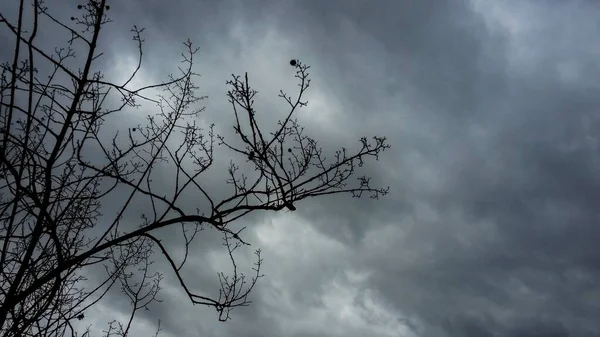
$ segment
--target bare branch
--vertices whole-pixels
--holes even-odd
[[[259,93],[252,88],[248,74],[227,80],[228,96],[235,119],[233,137],[215,134],[213,126],[198,125],[206,96],[199,95],[194,64],[198,49],[189,40],[185,42],[181,65],[163,82],[132,89],[133,80],[143,67],[144,29],[134,26],[131,30],[138,57],[135,67],[121,84],[107,78],[97,66],[103,52],[97,46],[104,27],[110,23],[110,4],[105,0],[82,0],[77,13],[69,22],[61,22],[43,0],[20,0],[18,13],[14,19],[0,12],[0,29],[14,37],[14,53],[0,64],[0,217],[0,333],[4,336],[91,336],[92,326],[80,331],[73,322],[86,319],[86,311],[104,299],[110,291],[119,290],[131,301],[131,313],[124,323],[114,319],[101,333],[106,336],[125,336],[131,334],[136,313],[158,303],[162,277],[175,277],[192,304],[215,307],[220,321],[228,321],[232,309],[250,305],[249,295],[261,277],[262,256],[259,248],[254,251],[256,260],[250,276],[244,274],[235,257],[251,244],[243,238],[243,229],[235,229],[229,224],[256,211],[298,210],[303,199],[339,194],[377,198],[388,193],[389,189],[371,186],[371,178],[358,173],[365,160],[376,159],[389,147],[385,137],[362,137],[355,151],[343,148],[326,157],[317,141],[309,137],[295,115],[309,103],[305,100],[310,83],[309,67],[298,60],[291,61],[299,89],[294,98],[281,91],[279,96],[287,107],[273,131],[259,124],[254,103]],[[195,240],[206,227],[222,234],[224,251],[231,265],[230,273],[218,272],[219,289],[195,289],[185,277],[184,269],[195,247]],[[216,146],[231,161],[224,184],[232,193],[220,199],[210,192],[203,178],[215,162]],[[160,228],[181,230],[183,257],[177,259],[160,235]],[[124,112],[150,106],[157,110],[142,123],[128,127],[121,127]],[[36,32],[50,27],[64,34],[64,44],[47,51]],[[137,223],[127,217],[136,202],[145,204]],[[194,212],[186,209],[182,199],[192,194],[200,200]],[[84,277],[95,268],[102,268],[104,275],[91,280]],[[155,258],[165,262],[167,270],[153,270]],[[108,206],[112,200],[122,200],[116,209]],[[156,335],[162,330],[159,320]]]

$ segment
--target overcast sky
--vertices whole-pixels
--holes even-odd
[[[241,223],[249,228],[245,239],[263,250],[265,276],[252,294],[252,306],[232,311],[232,321],[219,323],[213,309],[192,307],[167,270],[161,303],[142,315],[136,337],[152,333],[156,318],[162,319],[163,336],[243,337],[416,336],[426,337],[547,336],[600,336],[600,224],[597,204],[600,200],[600,35],[600,2],[556,0],[379,0],[249,1],[219,0],[122,0],[110,2],[113,21],[103,36],[107,73],[117,75],[134,66],[135,50],[129,30],[133,24],[146,28],[146,63],[136,83],[158,82],[178,65],[183,40],[189,38],[200,48],[196,70],[203,76],[196,81],[206,98],[202,123],[216,123],[218,129],[230,129],[232,112],[227,102],[225,81],[233,74],[247,71],[257,90],[257,112],[275,120],[286,114],[277,90],[295,88],[294,72],[287,62],[294,57],[311,66],[312,85],[306,95],[310,105],[297,117],[326,150],[341,146],[356,148],[362,135],[386,135],[393,147],[379,161],[366,167],[380,185],[390,186],[390,194],[380,201],[360,200],[344,196],[305,201],[297,205],[298,211],[256,216]],[[217,236],[207,232],[196,248],[187,274],[197,289],[215,287],[216,272],[230,268]],[[86,322],[100,328],[109,320],[127,312],[122,297],[114,296],[87,315]],[[72,10],[78,2],[48,0],[47,4]],[[211,178],[216,191],[225,178],[213,170]],[[251,267],[251,248],[239,256],[241,263]],[[228,162],[230,154],[223,150],[218,162]]]

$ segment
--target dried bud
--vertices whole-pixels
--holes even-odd
[[[290,62],[291,67],[292,66],[296,66],[297,65],[297,61],[294,59],[293,58]]]
[[[84,7],[82,5],[78,5],[77,7],[78,9],[82,9]]]
[[[291,153],[292,151],[292,149],[290,148],[288,148],[288,152]]]

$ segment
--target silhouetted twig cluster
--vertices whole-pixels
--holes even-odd
[[[241,230],[232,230],[228,224],[254,211],[296,210],[301,199],[343,193],[359,197],[366,193],[373,199],[386,194],[388,189],[371,187],[369,177],[362,176],[352,179],[366,158],[375,158],[389,147],[384,137],[361,138],[359,150],[351,153],[344,148],[337,151],[329,161],[316,141],[307,135],[293,115],[308,104],[303,97],[310,84],[308,66],[295,59],[289,62],[295,68],[300,90],[294,99],[282,91],[279,96],[288,104],[289,110],[274,130],[267,132],[257,122],[254,101],[257,92],[250,86],[248,77],[231,76],[228,95],[235,117],[234,132],[239,145],[224,136],[215,134],[213,126],[203,129],[196,124],[202,109],[197,107],[205,97],[198,95],[193,68],[197,49],[187,40],[178,73],[162,83],[131,89],[131,83],[142,67],[144,30],[135,26],[131,31],[138,51],[138,65],[122,84],[107,80],[96,66],[103,53],[97,49],[102,27],[112,21],[106,14],[111,8],[106,0],[90,0],[77,6],[70,20],[62,23],[42,0],[20,0],[17,18],[0,13],[0,26],[14,35],[14,54],[1,65],[0,90],[0,266],[0,333],[4,336],[89,336],[90,330],[81,331],[73,322],[85,321],[85,312],[117,285],[131,303],[131,314],[126,322],[112,321],[102,333],[106,336],[124,336],[129,335],[136,312],[157,302],[163,273],[150,272],[156,253],[160,253],[171,268],[167,271],[175,276],[192,303],[211,306],[218,311],[220,320],[228,320],[231,308],[249,305],[248,295],[261,275],[261,250],[255,250],[256,260],[251,278],[240,272],[232,253],[245,244]],[[195,238],[207,224],[222,233],[232,268],[232,274],[219,273],[220,288],[216,297],[196,292],[181,273]],[[241,173],[233,159],[228,170],[232,194],[224,199],[214,199],[199,178],[214,162],[214,148],[219,145],[255,168],[250,174]],[[112,128],[104,123],[118,121],[124,109],[141,108],[143,104],[154,104],[158,112],[147,115],[146,123],[129,128],[125,135],[116,131],[108,138]],[[184,256],[178,262],[157,234],[158,228],[180,228],[184,241]],[[43,48],[37,32],[47,28],[60,29],[68,35],[65,45],[49,50]],[[123,219],[135,200],[146,199],[147,206],[137,227],[128,226]],[[202,196],[208,208],[189,212],[182,208],[182,195],[191,191]],[[101,212],[114,195],[126,196],[119,208],[108,214]],[[99,266],[106,272],[103,280],[87,280],[86,271]],[[155,180],[173,180],[174,190],[168,191],[156,188]]]

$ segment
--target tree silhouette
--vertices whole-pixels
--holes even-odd
[[[369,195],[372,199],[386,194],[388,189],[371,187],[369,177],[356,175],[356,169],[368,158],[377,159],[379,154],[389,147],[384,137],[361,138],[358,150],[350,154],[345,148],[334,153],[332,160],[327,160],[317,142],[306,134],[293,115],[308,103],[302,99],[310,84],[308,66],[297,60],[291,60],[300,89],[294,99],[282,91],[279,96],[287,102],[290,109],[272,132],[265,131],[256,120],[253,104],[256,91],[250,87],[248,76],[234,76],[226,83],[230,88],[228,95],[235,118],[235,140],[214,133],[213,126],[204,131],[194,122],[203,109],[197,107],[204,97],[198,95],[193,68],[196,49],[187,40],[178,74],[161,83],[130,89],[131,83],[142,66],[143,29],[134,26],[132,32],[138,51],[138,66],[123,83],[106,80],[98,62],[102,57],[98,43],[103,27],[112,21],[105,12],[110,8],[105,0],[90,0],[76,6],[78,15],[63,23],[42,0],[20,0],[17,17],[0,12],[1,28],[14,37],[14,53],[3,63],[0,81],[0,266],[0,329],[2,336],[68,336],[89,335],[89,329],[82,332],[71,322],[84,319],[84,311],[101,300],[109,290],[119,286],[131,302],[131,315],[127,322],[112,321],[104,332],[105,336],[128,335],[136,312],[157,300],[163,273],[151,273],[149,268],[155,257],[164,258],[171,268],[160,272],[173,274],[192,303],[215,307],[221,321],[228,320],[230,309],[250,304],[247,296],[261,276],[261,252],[257,250],[253,276],[249,278],[239,272],[232,251],[246,244],[240,230],[234,231],[229,224],[256,211],[295,210],[301,200],[333,194]],[[181,272],[195,237],[206,226],[221,233],[231,261],[232,275],[219,274],[220,290],[212,297],[192,292]],[[198,178],[213,165],[216,147],[222,149],[224,155],[249,164],[254,169],[249,173],[240,173],[238,164],[233,159],[228,170],[231,195],[220,199],[213,197]],[[124,111],[141,107],[140,102],[155,105],[159,112],[148,115],[146,123],[129,129],[124,136],[106,126],[107,121],[118,121]],[[166,227],[182,231],[186,256],[177,262],[157,234],[158,229]],[[63,45],[48,51],[37,32],[49,28],[60,29],[70,36]],[[128,228],[121,221],[135,198],[146,200],[147,205],[136,228]],[[183,193],[190,190],[203,197],[196,211],[190,212],[181,207]],[[106,277],[92,288],[86,281],[85,270],[97,266],[104,267]],[[111,218],[101,212],[115,194],[128,196]],[[157,190],[153,179],[163,180],[173,178],[174,191]],[[173,172],[171,177],[156,172],[159,166]]]

